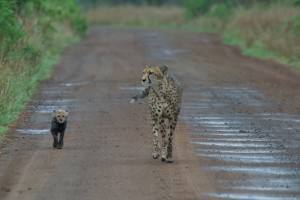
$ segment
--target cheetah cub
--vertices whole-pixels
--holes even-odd
[[[54,110],[51,124],[51,133],[53,137],[53,147],[55,148],[62,149],[63,147],[64,142],[63,141],[65,131],[67,124],[67,118],[69,113],[68,110]],[[58,133],[60,133],[59,141],[58,139]]]
[[[142,83],[147,87],[143,91],[138,94],[131,99],[132,103],[138,100],[148,96],[149,106],[151,117],[151,122],[153,138],[153,159],[158,159],[161,153],[161,161],[164,162],[169,163],[173,162],[172,157],[172,144],[173,136],[177,122],[178,116],[180,112],[181,106],[181,102],[183,87],[182,85],[175,77],[168,74],[168,66],[148,66],[143,70]],[[160,149],[159,134],[162,139],[162,144]]]

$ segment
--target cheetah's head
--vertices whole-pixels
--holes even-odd
[[[155,83],[160,80],[167,74],[168,68],[167,66],[161,66],[163,67],[155,66],[148,66],[143,70],[142,83],[145,85],[150,85],[154,83]]]
[[[64,123],[67,119],[69,113],[68,110],[54,110],[53,113],[54,118],[55,116],[56,121],[60,123]]]

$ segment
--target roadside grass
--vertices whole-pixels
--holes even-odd
[[[223,39],[226,44],[236,45],[242,48],[246,55],[267,59],[273,59],[279,62],[293,67],[300,68],[299,61],[300,63],[300,8],[284,4],[274,4],[267,8],[259,6],[255,6],[248,9],[243,8],[235,9],[230,19],[226,24],[225,28],[219,30],[223,35]]]
[[[73,0],[69,0],[62,3],[58,1],[29,0],[23,3],[17,4],[16,0],[8,0],[4,2],[0,2],[0,22],[9,22],[2,24],[0,32],[0,145],[3,141],[7,132],[8,132],[19,115],[26,107],[26,103],[32,99],[35,94],[40,82],[50,77],[52,73],[53,66],[57,63],[64,48],[71,44],[79,41],[80,36],[84,34],[85,25],[84,19],[80,16],[79,9]],[[63,7],[54,10],[58,5]],[[62,8],[65,12],[60,12]]]
[[[98,7],[87,10],[86,17],[90,24],[94,24],[110,26],[174,29],[178,29],[205,32],[211,32],[220,34],[225,44],[239,46],[245,55],[266,59],[272,59],[289,66],[300,69],[300,7],[296,7],[287,3],[276,3],[269,5],[264,5],[256,4],[250,7],[235,6],[231,8],[227,7],[223,4],[212,6],[207,13],[198,17],[186,19],[184,8],[174,6],[168,7],[137,7],[128,5],[124,5],[112,7]]]
[[[72,36],[74,38],[70,38],[59,44],[54,48],[57,50],[51,49],[52,52],[47,51],[43,52],[44,54],[40,59],[39,64],[33,68],[33,67],[29,65],[23,68],[18,67],[6,68],[2,69],[0,75],[0,83],[2,87],[0,95],[0,108],[1,112],[0,119],[0,144],[5,134],[9,129],[11,123],[15,121],[20,113],[26,108],[26,103],[34,97],[35,93],[40,81],[44,80],[50,77],[52,73],[53,67],[58,61],[60,57],[60,54],[63,48],[75,42],[79,41],[79,37]],[[25,60],[20,64],[26,64]]]
[[[269,49],[266,45],[261,42],[257,41],[253,43],[249,46],[250,45],[247,45],[246,41],[242,39],[228,33],[226,33],[222,36],[222,40],[224,44],[229,45],[236,46],[243,50],[242,51],[243,55],[264,59],[266,60],[271,59],[275,60],[280,63],[283,64],[296,68],[298,67],[300,63],[297,63],[297,61],[293,62],[287,57],[284,56],[279,53],[276,52]]]

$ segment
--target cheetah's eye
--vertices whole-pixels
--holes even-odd
[[[66,115],[61,116],[64,118],[65,116]]]

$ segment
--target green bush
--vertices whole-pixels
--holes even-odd
[[[225,17],[230,14],[230,10],[226,4],[222,3],[220,4],[216,4],[212,6],[208,14],[211,16],[220,17]]]
[[[1,47],[0,56],[0,61],[4,64],[8,61],[11,56],[11,55],[15,49],[14,47],[18,45],[23,37],[24,39],[25,34],[22,28],[21,24],[15,16],[15,13],[17,9],[17,5],[15,1],[13,0],[8,0],[6,1],[0,1],[0,22],[1,26],[0,31],[0,49]]]
[[[209,13],[212,8],[216,7],[216,9],[213,13],[214,15],[219,16],[224,16],[228,14],[228,9],[230,8],[239,6],[248,7],[254,4],[258,3],[267,5],[276,2],[280,1],[278,0],[266,0],[262,1],[258,0],[182,0],[182,4],[184,7],[186,11],[186,16],[188,19],[192,18]],[[295,0],[295,2],[300,2],[300,0]]]
[[[293,3],[293,5],[300,6],[300,0],[294,0]]]
[[[199,15],[201,15],[207,12],[209,12],[208,11],[210,7],[215,1],[216,0],[183,0],[183,2],[182,2],[186,10],[186,16],[189,20],[189,18],[193,18]]]
[[[63,0],[65,1],[57,0],[46,1],[42,0],[27,0],[23,6],[27,12],[36,11],[39,16],[38,22],[43,28],[43,32],[46,33],[56,31],[52,23],[59,22],[63,22],[70,21],[70,24],[74,30],[81,35],[83,35],[87,28],[87,24],[84,18],[76,0]]]
[[[296,32],[300,34],[300,14],[299,14],[293,18],[292,21],[293,29],[296,31],[298,31]]]

